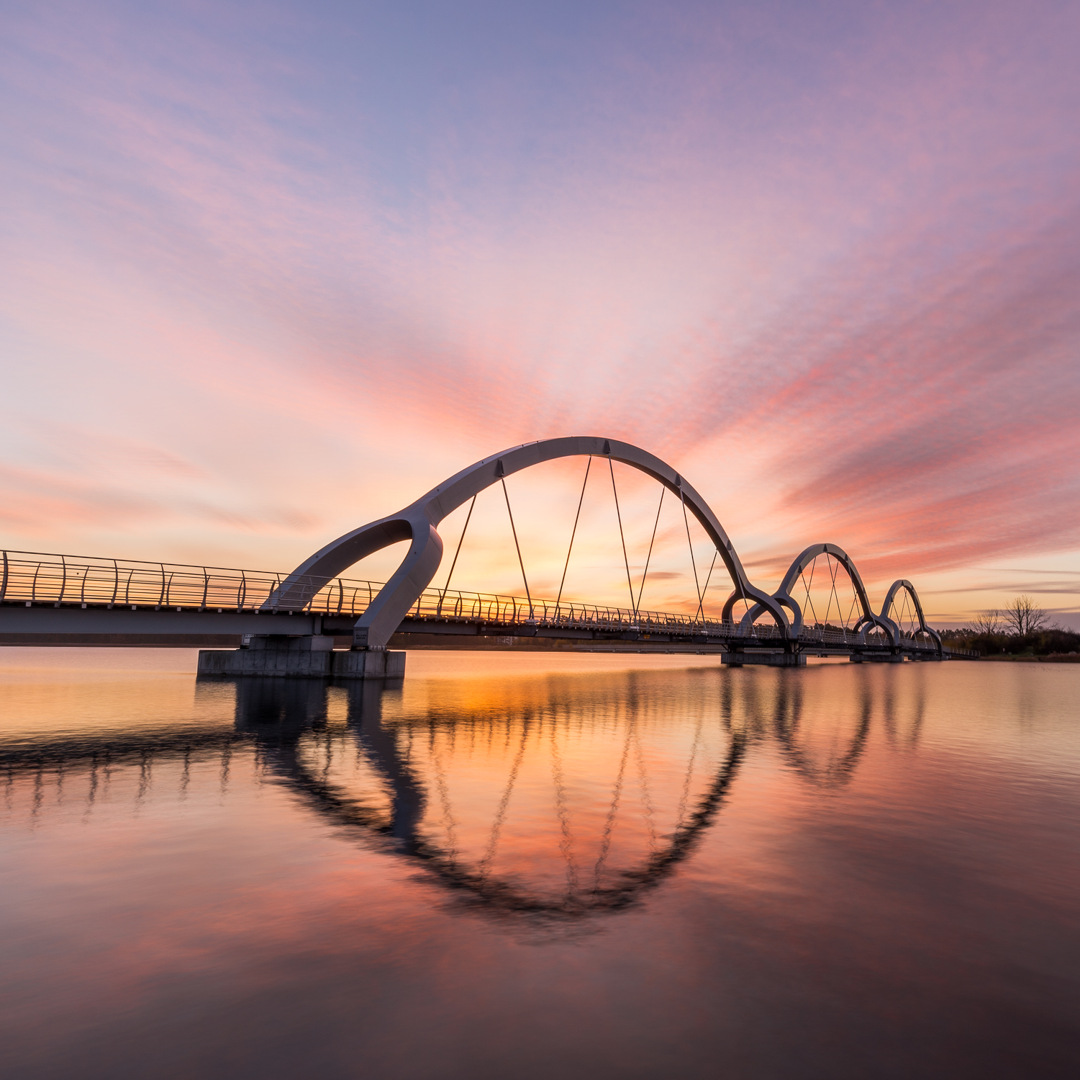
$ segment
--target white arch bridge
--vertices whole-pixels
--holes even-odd
[[[568,437],[523,444],[487,458],[459,472],[405,508],[339,537],[287,574],[10,551],[3,552],[0,568],[0,644],[135,645],[219,646],[200,656],[200,674],[383,677],[403,674],[405,656],[395,648],[563,648],[598,651],[718,652],[728,663],[800,664],[808,655],[847,656],[854,660],[944,659],[954,655],[927,624],[916,589],[906,578],[892,583],[879,610],[873,608],[856,565],[840,546],[822,543],[808,547],[796,558],[775,593],[753,586],[721,522],[698,492],[667,463],[631,444],[597,437]],[[609,470],[629,591],[627,606],[600,605],[564,598],[561,586],[555,600],[532,595],[505,478],[543,462],[572,457],[585,458],[585,476],[565,560],[569,567],[590,469]],[[673,498],[686,525],[697,607],[691,614],[649,610],[640,605],[656,538],[655,522],[640,581],[635,589],[623,528],[613,462],[629,466],[659,484],[658,523],[665,498]],[[523,595],[488,594],[449,588],[477,495],[493,485],[501,487],[521,573]],[[401,565],[385,584],[341,577],[364,557],[404,540],[410,545]],[[431,586],[445,554],[438,526],[455,510],[468,505],[468,514],[443,586]],[[703,600],[719,562],[732,584],[720,617],[706,615]],[[704,530],[714,554],[708,568],[696,565],[690,534],[691,517]],[[829,586],[815,604],[814,579]]]

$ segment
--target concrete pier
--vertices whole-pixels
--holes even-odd
[[[732,652],[723,653],[722,663],[731,666],[750,666],[754,665],[767,666],[792,667],[805,666],[807,657],[801,652]]]
[[[279,635],[257,635],[237,650],[200,650],[197,670],[200,676],[242,676],[291,678],[402,679],[405,671],[405,652],[376,649],[333,650],[333,637],[318,635],[291,636]]]

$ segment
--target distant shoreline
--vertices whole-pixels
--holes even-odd
[[[1044,656],[1028,655],[993,654],[981,656],[977,659],[984,661],[1029,662],[1070,663],[1080,663],[1080,653],[1068,653],[1064,654],[1052,654]]]

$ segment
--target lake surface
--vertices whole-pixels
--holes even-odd
[[[6,1077],[1075,1077],[1080,1075],[1080,665],[972,663],[811,666],[804,670],[721,670],[713,659],[410,653],[405,685],[342,687],[313,682],[197,682],[188,651],[0,649],[0,1074]]]

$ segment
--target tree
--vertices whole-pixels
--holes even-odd
[[[1038,631],[1046,627],[1049,617],[1045,609],[1037,607],[1033,599],[1026,595],[1021,595],[1014,598],[1012,602],[1001,612],[1003,619],[1010,630],[1021,637]]]
[[[972,627],[977,635],[988,636],[993,636],[1001,633],[1003,628],[1001,612],[997,609],[988,609],[976,615],[972,621]]]

